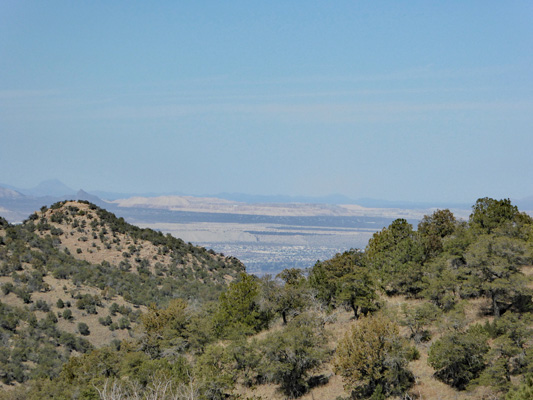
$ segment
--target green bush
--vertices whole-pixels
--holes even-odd
[[[90,334],[90,332],[89,328],[87,324],[83,322],[81,322],[77,324],[78,332],[82,335],[86,336]]]
[[[428,362],[435,370],[435,376],[440,380],[460,390],[464,390],[470,381],[478,377],[481,372],[485,367],[484,357],[488,353],[489,349],[487,342],[487,335],[484,329],[479,325],[474,325],[465,332],[455,331],[449,333],[432,344],[429,351]]]
[[[73,318],[71,309],[70,311],[68,308],[63,311],[62,315],[65,320],[71,320]]]
[[[414,383],[414,376],[407,366],[409,359],[416,356],[412,349],[400,335],[398,325],[381,315],[362,318],[358,324],[354,324],[341,340],[338,345],[334,363],[335,371],[344,378],[345,389],[352,392],[352,396],[359,397],[384,398],[390,396],[402,396]]]
[[[273,382],[279,383],[282,391],[288,396],[297,397],[305,393],[309,388],[308,379],[309,373],[320,366],[327,358],[326,338],[322,322],[312,315],[304,313],[291,320],[282,331],[274,332],[268,335],[266,339],[259,343],[262,358],[262,362],[258,368],[260,375]]]

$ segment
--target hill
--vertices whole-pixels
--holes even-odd
[[[60,239],[56,247],[92,264],[109,264],[116,269],[128,271],[151,278],[157,277],[161,280],[174,277],[182,277],[185,291],[174,291],[171,297],[197,297],[197,294],[186,293],[191,283],[206,285],[223,285],[235,278],[236,274],[244,270],[244,266],[237,259],[221,255],[178,239],[147,228],[142,229],[128,223],[105,210],[85,201],[66,201],[54,204],[50,209],[43,207],[41,211],[30,216],[24,226],[31,228],[42,238],[50,236]]]
[[[55,376],[63,363],[73,354],[83,353],[92,348],[133,337],[141,314],[151,304],[162,306],[171,299],[182,298],[192,303],[201,303],[217,299],[219,294],[244,270],[243,264],[235,258],[227,257],[184,242],[169,235],[133,226],[105,210],[85,201],[65,201],[43,208],[18,225],[12,225],[0,217],[0,333],[5,346],[0,352],[0,378],[5,383],[19,382],[39,376]]]

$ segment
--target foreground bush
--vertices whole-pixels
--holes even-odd
[[[487,342],[487,336],[482,327],[478,325],[474,325],[465,332],[454,331],[444,336],[432,345],[429,352],[428,363],[436,370],[435,375],[438,379],[456,388],[461,390],[465,389],[468,383],[479,376],[481,372],[485,367],[484,359],[489,350]]]
[[[382,316],[363,317],[358,323],[353,324],[351,328],[341,340],[336,350],[335,371],[343,377],[345,390],[350,391],[353,398],[361,398],[374,395],[379,398],[403,394],[414,384],[414,375],[407,369],[409,346],[399,334],[398,325]]]

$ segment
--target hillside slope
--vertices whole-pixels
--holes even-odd
[[[40,376],[55,376],[70,355],[135,336],[141,313],[151,304],[164,305],[171,299],[182,298],[194,304],[214,300],[239,273],[244,271],[244,265],[235,258],[224,256],[148,229],[141,229],[126,223],[105,210],[87,202],[65,201],[41,210],[31,215],[22,225],[12,225],[0,217],[0,334],[3,344],[0,354],[0,380],[5,383],[20,382]]]
[[[50,209],[44,208],[29,217],[35,226],[35,232],[44,238],[48,235],[57,236],[61,242],[56,248],[70,251],[77,258],[93,263],[105,262],[123,269],[129,264],[132,271],[145,273],[147,269],[152,274],[165,277],[172,276],[172,272],[175,268],[185,271],[192,270],[189,279],[206,283],[222,284],[233,279],[238,272],[244,271],[244,266],[237,259],[221,255],[170,236],[148,229],[142,229],[125,222],[123,218],[118,218],[113,214],[88,202],[80,201],[74,202],[69,201],[54,204]]]
[[[422,219],[416,229],[403,218],[374,234],[364,251],[353,249],[316,263],[307,271],[289,268],[275,277],[240,274],[227,285],[216,302],[202,301],[180,286],[168,287],[173,276],[196,262],[188,256],[176,261],[182,242],[165,242],[172,255],[148,252],[150,244],[166,238],[156,232],[132,228],[91,204],[61,203],[34,215],[21,227],[1,222],[2,290],[5,302],[16,301],[23,305],[0,304],[0,332],[4,345],[0,350],[0,378],[4,383],[25,382],[0,394],[0,400],[27,400],[89,398],[132,400],[141,398],[182,399],[337,399],[416,399],[530,400],[533,383],[533,219],[505,199],[480,198],[473,207],[468,222],[457,220],[450,210],[438,210]],[[213,291],[225,275],[216,269],[197,276]],[[71,324],[72,318],[97,318],[97,322],[78,324],[76,331],[91,342],[60,329]],[[103,337],[127,335],[127,340],[112,340],[109,346],[101,346],[92,335],[99,329]],[[103,245],[114,265],[92,259]],[[54,292],[63,297],[54,303],[41,297]],[[162,263],[170,261],[172,268],[160,271]],[[174,293],[175,298],[167,302],[164,293]],[[162,305],[144,307],[152,299]],[[74,259],[72,252],[86,259]]]

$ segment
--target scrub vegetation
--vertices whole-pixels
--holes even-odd
[[[450,210],[438,210],[424,217],[416,228],[401,218],[374,235],[364,250],[351,249],[303,270],[290,268],[274,276],[257,277],[246,273],[241,262],[151,230],[140,229],[87,202],[62,202],[34,213],[22,225],[12,225],[0,218],[0,379],[2,383],[1,399],[282,399],[286,398],[363,399],[530,399],[533,388],[533,294],[530,276],[533,271],[533,220],[506,199],[479,198],[468,221],[457,220]]]

